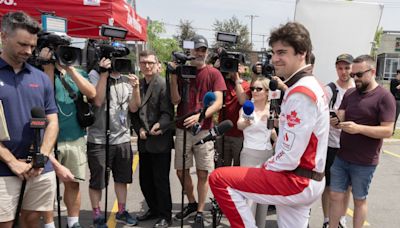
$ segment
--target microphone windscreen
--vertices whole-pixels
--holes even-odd
[[[272,91],[274,91],[278,89],[278,81],[276,80],[270,80],[269,85],[269,89]]]
[[[209,91],[209,92],[206,93],[203,98],[203,107],[209,107],[216,99],[216,97],[214,93]]]
[[[31,110],[31,117],[34,118],[46,118],[45,112],[43,108],[39,107],[33,107]]]
[[[225,120],[221,122],[217,127],[218,135],[222,135],[223,134],[227,131],[233,127],[233,124],[231,120]]]
[[[242,109],[243,107],[243,111],[246,115],[250,116],[253,112],[254,110],[254,106],[253,102],[249,101],[251,100],[246,100],[245,103],[244,102]]]

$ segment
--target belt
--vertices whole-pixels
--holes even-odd
[[[298,167],[292,172],[298,176],[305,177],[316,181],[320,181],[324,178],[325,174],[324,172],[320,173],[315,171],[310,170],[299,167]]]

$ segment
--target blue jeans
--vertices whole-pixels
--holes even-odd
[[[331,174],[331,180],[330,187],[331,191],[336,192],[346,192],[349,186],[352,185],[352,192],[354,199],[361,200],[366,199],[371,181],[374,173],[376,169],[376,165],[359,165],[348,162],[341,159],[336,156],[335,160],[330,170]]]

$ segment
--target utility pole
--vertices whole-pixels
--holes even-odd
[[[253,35],[253,22],[254,18],[259,17],[258,15],[246,15],[246,17],[249,17],[251,21],[251,30],[250,34],[251,32],[251,36],[250,38],[251,40],[250,39],[252,49],[253,47],[252,37]]]

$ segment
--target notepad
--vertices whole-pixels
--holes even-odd
[[[10,140],[9,134],[5,117],[4,111],[1,99],[0,102],[0,141],[6,141]]]

